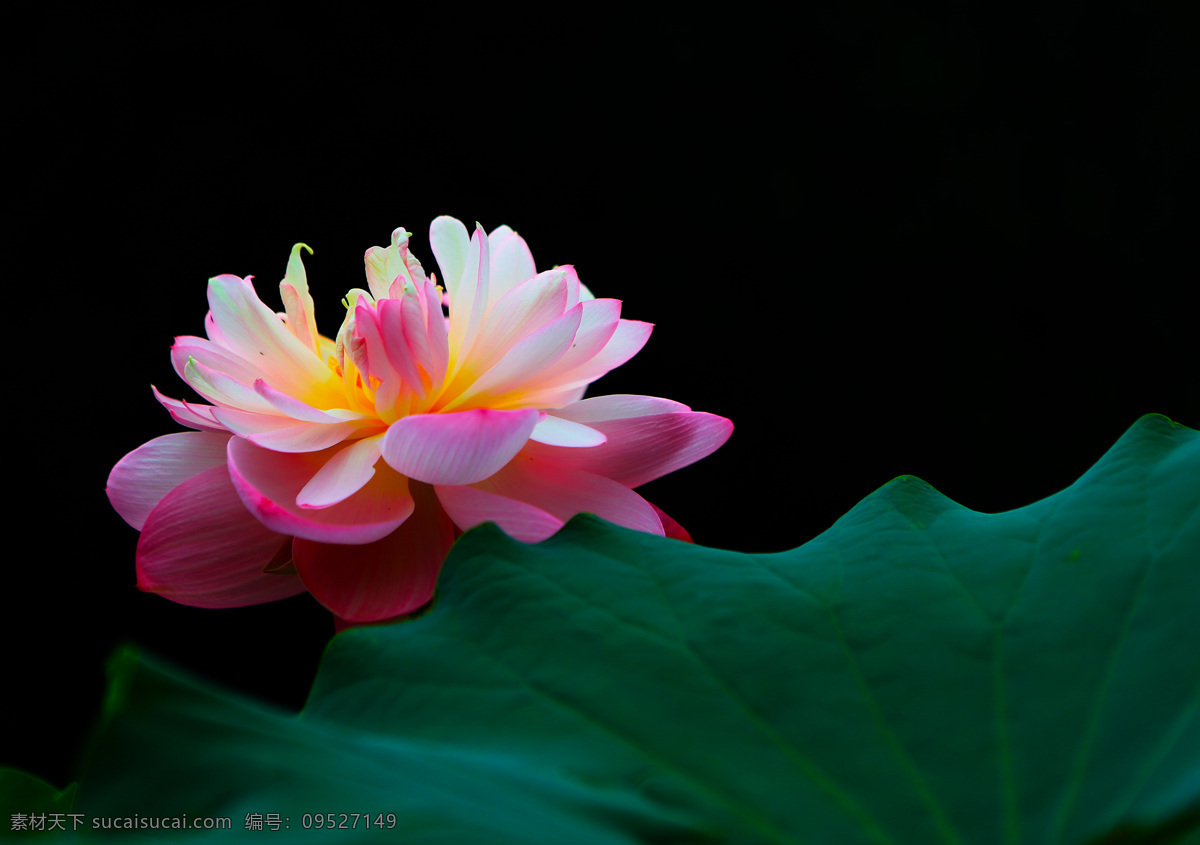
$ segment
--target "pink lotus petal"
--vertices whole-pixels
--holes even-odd
[[[248,412],[225,408],[215,408],[212,413],[216,419],[236,434],[263,448],[286,453],[317,452],[327,449],[343,441],[363,427],[356,421],[350,421],[324,424],[299,421],[288,417]]]
[[[275,411],[297,421],[321,424],[333,424],[356,421],[366,419],[364,414],[340,408],[323,411],[277,390],[262,379],[254,381],[254,391],[261,397],[266,400]]]
[[[207,339],[191,336],[182,336],[176,338],[171,350],[171,362],[177,374],[186,381],[185,368],[190,357],[208,367],[223,373],[244,384],[252,384],[254,380],[261,377],[262,373],[251,364],[233,352]]]
[[[599,378],[627,361],[643,348],[648,340],[653,328],[653,324],[637,321],[621,319],[617,324],[613,333],[602,349],[570,370],[555,369],[543,376],[543,380],[553,377],[560,386],[575,385],[585,385]]]
[[[465,226],[457,219],[447,216],[439,216],[432,221],[429,234],[430,245],[442,272],[442,279],[451,297],[457,289],[466,266],[470,237]]]
[[[410,283],[414,281],[408,262],[408,243],[409,233],[402,228],[397,228],[392,233],[390,246],[385,248],[373,247],[367,250],[364,259],[368,285],[372,294],[376,300],[382,300],[388,297],[391,285],[398,279]]]
[[[562,265],[561,269],[566,271],[570,294],[569,306],[572,307],[579,302],[591,301],[595,298],[590,290],[581,282],[573,265]]]
[[[449,349],[459,351],[459,356],[454,366],[455,372],[462,367],[468,357],[478,335],[489,300],[489,258],[488,241],[478,224],[469,244],[462,276],[457,287],[450,288],[450,310],[451,320],[448,332]]]
[[[178,485],[208,469],[225,465],[228,434],[188,432],[159,436],[124,456],[114,467],[108,476],[106,492],[113,507],[130,526],[141,531],[147,517],[157,504]]]
[[[184,378],[191,387],[204,398],[217,405],[257,413],[274,413],[273,407],[255,392],[253,388],[220,371],[211,368],[192,358],[184,366]]]
[[[382,434],[349,443],[335,453],[301,490],[296,499],[297,505],[308,510],[328,507],[345,500],[362,488],[375,475],[374,465],[379,461]]]
[[[281,533],[321,542],[360,545],[382,539],[404,522],[412,512],[413,501],[408,492],[408,480],[384,466],[378,466],[373,476],[359,491],[339,503],[320,509],[304,509],[297,504],[297,496],[334,454],[333,450],[291,454],[269,451],[239,437],[229,440],[227,455],[231,480],[246,508],[266,526]]]
[[[547,413],[535,426],[530,438],[533,441],[547,445],[571,448],[585,448],[597,446],[606,442],[607,438],[603,433],[586,425]]]
[[[500,361],[477,379],[453,401],[444,406],[446,410],[453,410],[455,406],[485,398],[495,400],[520,390],[525,385],[538,383],[542,373],[564,355],[574,341],[582,315],[582,306],[577,305],[555,320],[524,337],[506,353]]]
[[[304,591],[304,586],[296,575],[262,572],[289,539],[268,529],[247,512],[234,489],[224,466],[210,468],[178,485],[159,502],[146,519],[137,547],[138,588],[186,605],[211,608],[244,606],[282,599]]]
[[[491,367],[522,338],[563,315],[567,309],[567,287],[564,273],[560,270],[551,270],[523,281],[512,289],[491,308],[472,353],[472,364],[480,372]]]
[[[292,395],[304,395],[314,387],[330,381],[332,376],[324,361],[289,331],[280,317],[261,302],[249,280],[228,275],[214,277],[209,283],[209,302],[214,322],[222,338],[221,342],[246,361],[258,363],[265,373],[281,390]]]
[[[562,520],[535,506],[470,486],[437,486],[436,490],[439,499],[447,513],[460,530],[466,531],[485,522],[494,522],[513,538],[526,543],[540,542],[556,533],[565,524]]]
[[[734,429],[732,423],[725,418],[705,413],[685,411],[609,420],[588,420],[587,425],[605,434],[608,442],[590,449],[567,449],[530,442],[527,452],[541,460],[584,471],[601,474],[631,488],[636,487],[688,465],[710,454],[726,442]],[[564,408],[555,413],[566,416],[568,409]],[[583,400],[580,405],[595,400]]]
[[[152,385],[152,391],[155,397],[163,406],[175,421],[187,427],[204,431],[223,432],[228,432],[228,428],[214,418],[212,406],[191,404],[184,401],[171,398],[162,394]]]
[[[440,293],[434,283],[430,282],[425,285],[424,292],[427,321],[426,334],[429,352],[434,367],[429,374],[434,385],[441,384],[447,373],[449,357],[449,347],[446,321],[442,314]]]
[[[624,485],[603,476],[535,459],[528,450],[493,476],[476,485],[479,489],[532,505],[565,522],[575,515],[586,512],[623,526],[660,535],[664,534],[661,522],[649,503]],[[561,450],[557,451],[589,453],[594,450]]]
[[[487,478],[511,460],[526,442],[539,418],[539,412],[533,409],[510,411],[479,409],[463,412],[415,415],[401,418],[389,428],[383,440],[382,453],[385,461],[398,472],[417,480],[436,485],[455,485],[468,484]]]
[[[667,514],[660,508],[652,503],[649,503],[659,518],[663,526],[666,537],[688,543],[695,543],[691,536],[680,524]]]
[[[294,245],[290,254],[284,278],[280,284],[280,292],[285,308],[288,329],[306,349],[310,350],[320,359],[319,337],[315,321],[315,306],[308,287],[306,273],[302,259],[301,250],[307,250],[311,255],[312,249],[305,244],[299,243]]]
[[[555,385],[559,389],[566,384],[572,384],[579,381],[578,369],[587,365],[610,345],[617,330],[624,321],[620,321],[621,301],[605,299],[584,301],[578,305],[581,311],[580,325],[572,345],[558,360],[537,375],[538,385]]]
[[[412,516],[391,534],[373,543],[350,547],[297,539],[292,547],[296,568],[305,586],[320,603],[346,622],[359,623],[386,620],[422,607],[432,597],[438,572],[455,537],[454,526],[427,485],[413,484],[412,490],[416,505]]]
[[[629,394],[612,394],[582,400],[556,410],[554,415],[573,421],[586,424],[669,413],[691,413],[691,408],[682,403],[659,397]]]
[[[411,297],[406,293],[403,299],[389,299],[380,302],[375,316],[366,318],[364,322],[370,357],[374,360],[376,343],[386,366],[423,398],[425,394],[425,386],[419,368],[423,359],[432,369],[425,332],[426,327],[424,319],[405,319],[405,302],[416,302],[415,292]],[[412,311],[415,305],[409,305],[408,309]]]
[[[490,256],[490,284],[493,301],[497,300],[519,284],[533,277],[536,273],[533,257],[524,239],[513,231],[497,240],[494,236],[496,232],[489,236]]]

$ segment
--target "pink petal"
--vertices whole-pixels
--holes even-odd
[[[489,257],[487,240],[481,228],[477,227],[471,238],[461,279],[456,287],[450,288],[450,324],[448,334],[449,348],[457,352],[456,371],[466,360],[478,334],[489,302]]]
[[[587,448],[603,444],[607,439],[603,433],[588,426],[547,413],[534,428],[530,440],[548,445],[572,448]]]
[[[263,449],[240,437],[230,439],[227,453],[230,474],[233,484],[246,508],[266,526],[281,533],[321,542],[359,545],[373,542],[387,536],[406,520],[412,512],[413,500],[409,494],[407,479],[381,465],[364,486],[346,499],[330,506],[318,509],[304,508],[297,504],[297,496],[335,454],[334,450],[288,454]]]
[[[590,449],[568,449],[531,442],[526,449],[530,455],[568,467],[605,476],[631,488],[636,487],[688,465],[710,454],[726,442],[734,429],[729,419],[706,413],[679,411],[605,420],[589,418],[586,410],[579,411],[580,407],[609,397],[597,397],[555,411],[556,416],[586,418],[586,425],[605,434],[608,442]],[[627,403],[636,397],[621,397]]]
[[[536,272],[533,258],[525,241],[514,231],[497,239],[493,237],[495,232],[489,237],[490,253],[490,285],[493,302],[521,283],[533,277]]]
[[[569,467],[531,458],[524,453],[489,479],[477,485],[479,489],[534,506],[565,522],[576,514],[588,512],[619,525],[660,535],[664,534],[662,524],[651,505],[624,485],[601,476]],[[560,453],[588,452],[592,450],[559,449]]]
[[[345,500],[362,488],[375,475],[374,465],[379,461],[381,434],[347,444],[334,454],[298,494],[296,501],[301,508],[312,509],[325,508]]]
[[[251,384],[263,374],[251,364],[241,358],[235,353],[209,340],[191,336],[182,336],[176,338],[171,350],[171,362],[177,374],[186,381],[185,368],[190,357],[208,367],[221,372],[245,384]]]
[[[172,399],[161,394],[152,384],[152,390],[156,399],[163,405],[174,420],[180,424],[190,428],[206,431],[221,432],[228,432],[228,428],[214,418],[212,406],[191,404],[181,400]]]
[[[322,451],[343,441],[362,428],[361,422],[351,421],[325,424],[299,421],[288,417],[255,413],[226,408],[214,408],[213,416],[230,430],[257,445],[273,451],[293,453]]]
[[[413,415],[401,419],[391,425],[383,440],[382,453],[385,461],[399,473],[430,484],[447,485],[469,484],[489,477],[512,459],[526,442],[539,418],[539,411],[532,409],[509,411],[477,409],[463,412]]]
[[[559,318],[526,336],[510,349],[499,362],[478,378],[456,398],[445,406],[448,410],[482,397],[490,397],[489,401],[502,401],[505,395],[519,390],[525,385],[539,383],[544,371],[553,366],[571,346],[578,330],[583,308],[577,305]]]
[[[254,388],[218,370],[211,368],[193,358],[185,363],[183,373],[184,380],[204,398],[220,406],[230,407],[253,413],[272,414],[276,412],[270,404],[255,392]]]
[[[666,537],[684,542],[694,543],[694,541],[689,533],[677,522],[661,509],[652,503],[649,503],[659,517],[664,529]]]
[[[579,355],[573,355],[569,363],[576,365],[571,369],[565,370],[565,363],[552,371],[553,380],[558,386],[585,385],[599,378],[627,361],[644,347],[653,329],[653,324],[637,321],[620,319],[610,337],[601,349],[586,359]],[[548,373],[542,380],[552,377]]]
[[[408,256],[408,241],[409,233],[401,227],[394,230],[391,236],[391,243],[387,248],[373,247],[367,250],[364,258],[366,274],[370,291],[376,300],[382,300],[388,297],[391,286],[398,278],[402,281],[414,281],[407,262]]]
[[[132,528],[141,530],[151,511],[175,487],[203,471],[225,464],[228,435],[212,433],[188,432],[171,434],[155,438],[124,456],[112,469],[107,480],[106,492],[113,507]]]
[[[294,420],[322,424],[334,424],[365,419],[364,414],[344,409],[334,409],[323,411],[277,390],[262,379],[254,381],[254,391],[271,405],[274,410]]]
[[[306,272],[303,264],[301,250],[307,250],[312,255],[312,249],[305,244],[299,243],[294,245],[290,253],[284,279],[280,283],[280,292],[287,318],[286,326],[305,348],[310,350],[320,358],[319,338],[315,321],[315,306],[308,287]]]
[[[429,351],[435,369],[428,371],[434,385],[442,383],[448,369],[449,349],[446,321],[442,313],[441,296],[435,284],[427,282],[424,289],[427,317],[426,335],[428,340]]]
[[[536,387],[524,400],[539,407],[553,407],[563,403],[546,400],[550,397],[560,395],[565,388],[574,391],[589,384],[588,373],[580,368],[590,367],[590,362],[609,346],[622,323],[631,321],[620,321],[621,304],[618,300],[605,299],[585,301],[579,305],[582,312],[580,325],[573,342],[561,358],[538,374]],[[630,357],[638,351],[639,346],[630,352]],[[648,330],[641,343],[649,336]]]
[[[691,412],[691,408],[684,404],[664,398],[629,394],[613,394],[585,399],[556,410],[555,415],[566,419],[585,424],[669,413]]]
[[[273,560],[290,538],[269,530],[247,512],[230,482],[229,472],[222,466],[210,468],[177,486],[161,500],[147,518],[139,538],[136,562],[139,588],[186,605],[209,608],[238,607],[282,599],[305,591],[297,575],[263,572],[263,568]]]
[[[330,381],[333,377],[325,362],[288,330],[278,315],[261,302],[249,280],[230,275],[222,275],[209,280],[208,296],[213,320],[219,332],[220,341],[244,360],[257,363],[272,382],[285,392],[297,396],[306,395],[313,387]]]
[[[410,295],[406,292],[402,299],[388,299],[380,302],[376,313],[372,319],[373,324],[360,329],[367,338],[373,368],[375,355],[374,344],[378,343],[379,351],[392,371],[423,398],[425,394],[425,386],[418,367],[423,357],[431,370],[432,364],[429,360],[425,321],[413,318],[424,315],[415,314],[406,321],[405,306],[409,301],[408,310],[412,312],[417,301],[416,294]]]
[[[562,265],[561,268],[566,271],[570,294],[569,306],[573,306],[579,302],[591,301],[595,298],[591,291],[584,285],[581,282],[573,265]]]
[[[439,499],[448,514],[459,529],[466,531],[485,522],[494,522],[513,538],[526,543],[540,542],[554,534],[563,526],[564,522],[536,506],[468,486],[437,486],[436,490]]]
[[[385,620],[418,609],[432,598],[438,573],[455,537],[453,524],[443,511],[430,487],[418,483],[411,486],[416,505],[412,516],[391,534],[373,543],[354,546],[333,545],[299,539],[294,542],[293,551],[297,570],[306,587],[320,603],[346,622],[357,623]]]
[[[517,285],[495,304],[488,314],[478,340],[472,350],[472,363],[478,372],[491,367],[522,338],[563,315],[567,309],[567,287],[564,273],[560,270],[551,270],[533,277]]]
[[[429,234],[430,244],[442,273],[442,280],[447,290],[452,294],[458,287],[466,265],[470,238],[466,228],[459,220],[448,216],[439,216],[432,221]]]

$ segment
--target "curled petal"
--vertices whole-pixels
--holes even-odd
[[[356,421],[325,423],[311,423],[273,414],[254,413],[225,408],[214,408],[213,416],[231,431],[259,446],[273,451],[290,453],[317,452],[338,444],[360,429],[361,425]]]
[[[575,515],[586,512],[623,526],[660,535],[664,534],[662,523],[651,505],[627,487],[606,477],[537,459],[524,453],[490,478],[476,485],[479,489],[534,506],[565,522]],[[561,450],[572,452],[588,452],[592,450]]]
[[[299,494],[334,454],[333,450],[292,454],[269,451],[239,437],[229,440],[227,451],[230,477],[245,507],[268,528],[281,533],[321,542],[354,545],[370,543],[385,537],[402,524],[412,512],[413,506],[406,479],[384,466],[379,466],[368,482],[354,494],[336,504],[318,509],[304,508],[297,504]]]
[[[247,512],[232,485],[224,466],[210,468],[177,486],[160,501],[147,518],[139,539],[136,559],[138,587],[186,605],[210,608],[245,606],[285,598],[304,591],[304,586],[296,575],[263,572],[290,539],[267,528]]]
[[[403,283],[411,283],[415,281],[409,263],[413,263],[419,271],[420,265],[408,253],[408,239],[410,234],[401,227],[394,230],[391,236],[391,245],[385,248],[373,247],[367,250],[365,256],[365,266],[369,289],[377,300],[382,300],[389,296],[391,285],[398,279]]]
[[[113,468],[107,480],[106,492],[113,507],[127,523],[140,531],[151,511],[176,486],[206,470],[225,465],[228,435],[199,432],[187,432],[161,436],[150,441],[124,456]]]
[[[313,509],[328,507],[345,500],[362,488],[375,474],[374,466],[380,458],[380,445],[382,434],[356,441],[344,446],[334,454],[301,490],[296,499],[298,507]]]
[[[416,507],[407,521],[389,535],[370,544],[348,547],[298,539],[294,542],[293,551],[296,568],[305,586],[320,603],[347,622],[360,623],[384,620],[418,609],[432,597],[438,572],[455,537],[454,526],[427,485],[416,483],[411,486]]]
[[[171,350],[171,362],[177,374],[186,381],[185,368],[189,360],[193,358],[202,364],[246,384],[252,384],[262,373],[235,353],[207,339],[190,336],[182,336],[176,338]]]
[[[224,424],[215,419],[212,406],[191,404],[185,401],[173,399],[162,394],[152,385],[152,391],[155,397],[163,406],[175,421],[187,427],[204,431],[225,432],[230,431]]]
[[[494,522],[513,538],[526,543],[541,542],[556,533],[565,524],[562,520],[535,506],[470,486],[438,486],[436,490],[438,497],[449,516],[462,532],[487,522]]]
[[[636,487],[688,465],[710,454],[727,441],[734,427],[729,420],[715,415],[687,410],[686,406],[654,397],[608,396],[586,399],[553,412],[556,416],[582,423],[606,435],[608,442],[590,449],[569,449],[537,443],[528,444],[529,453],[541,459],[567,467],[603,475],[631,488]]]
[[[346,409],[333,409],[329,411],[323,411],[277,390],[263,380],[259,379],[254,382],[254,391],[264,399],[278,412],[294,420],[322,424],[334,424],[365,419],[364,414]]]
[[[473,483],[489,477],[512,459],[526,442],[539,418],[539,412],[533,409],[510,411],[478,409],[463,412],[415,415],[402,418],[390,426],[383,440],[382,453],[385,461],[398,472],[417,480],[436,485],[459,485]]]
[[[305,244],[299,243],[294,245],[290,254],[284,279],[280,282],[280,291],[287,318],[287,327],[306,349],[310,350],[320,358],[319,336],[316,328],[314,303],[308,288],[306,272],[303,264],[301,250],[307,250],[311,255],[312,249]]]
[[[219,332],[220,341],[244,360],[258,364],[273,383],[291,395],[303,396],[322,386],[328,388],[333,376],[325,363],[308,347],[290,331],[278,315],[261,302],[249,281],[230,275],[213,277],[209,284],[209,302],[213,320]]]
[[[209,367],[192,358],[185,363],[183,375],[188,384],[204,398],[219,406],[230,407],[249,412],[268,414],[275,413],[273,406],[255,392],[254,388],[218,370]]]

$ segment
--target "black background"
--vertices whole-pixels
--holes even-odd
[[[294,241],[315,247],[307,266],[323,333],[336,331],[343,292],[362,283],[361,253],[403,224],[429,270],[428,222],[440,213],[520,231],[541,268],[572,262],[595,294],[624,300],[624,316],[657,324],[646,350],[589,392],[663,395],[734,420],[735,435],[716,455],[640,490],[707,545],[760,553],[789,549],[820,533],[864,496],[900,473],[915,474],[970,508],[991,513],[1023,506],[1071,484],[1144,412],[1200,426],[1195,316],[1180,299],[1195,284],[1193,196],[1179,182],[1194,149],[1183,126],[1196,103],[1185,52],[1197,32],[1182,3],[1101,11],[1079,2],[1050,2],[1027,14],[1001,4],[962,8],[850,0],[785,18],[732,9],[715,18],[561,10],[549,17],[511,8],[438,7],[385,15],[164,13],[134,18],[70,7],[14,32],[7,73],[11,239],[6,244],[9,484],[2,764],[21,766],[62,786],[102,699],[104,658],[130,640],[201,675],[292,709],[300,707],[333,624],[309,596],[236,611],[193,610],[135,590],[135,534],[106,503],[106,473],[125,452],[176,427],[149,392],[188,395],[167,360],[174,335],[201,334],[208,276],[251,273],[270,304]]]

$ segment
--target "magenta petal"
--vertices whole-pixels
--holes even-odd
[[[413,515],[393,533],[373,543],[355,546],[334,545],[298,539],[294,542],[293,551],[296,568],[305,586],[320,603],[346,622],[359,623],[385,620],[417,609],[432,598],[438,573],[455,537],[454,525],[442,509],[431,487],[415,483],[411,488],[416,505]]]
[[[622,526],[660,535],[664,534],[663,525],[651,505],[626,486],[599,475],[532,459],[523,454],[490,479],[478,485],[480,489],[511,499],[524,502],[545,511],[563,522],[580,513],[590,513]]]
[[[280,453],[261,448],[239,436],[229,441],[228,453],[229,475],[246,508],[266,526],[281,533],[320,542],[357,545],[371,543],[388,535],[410,516],[413,506],[407,480],[382,464],[358,491],[333,505],[317,509],[305,508],[297,503],[297,497],[338,450],[334,449],[302,453]]]
[[[660,519],[666,537],[690,543],[695,543],[690,534],[676,521],[657,506],[648,502]]]
[[[263,572],[289,538],[268,529],[247,512],[232,485],[224,465],[204,471],[179,485],[162,499],[146,519],[136,550],[138,588],[189,606],[212,608],[245,606],[285,598],[305,591],[302,583],[296,575]]]
[[[402,418],[390,426],[383,440],[382,453],[385,461],[398,472],[417,480],[436,485],[465,485],[488,478],[511,460],[528,440],[540,416],[536,409],[509,411],[477,409],[463,412],[414,415]]]
[[[214,418],[213,413],[213,406],[192,404],[185,401],[173,399],[162,394],[152,385],[152,390],[156,399],[161,403],[175,421],[186,427],[200,430],[227,433],[229,429]]]
[[[608,477],[630,488],[639,486],[690,464],[710,454],[726,442],[734,429],[729,419],[702,412],[678,411],[614,419],[591,419],[582,414],[573,418],[604,434],[608,442],[588,449],[570,449],[533,442],[528,447],[529,454],[560,465]],[[572,419],[571,405],[554,413]],[[583,400],[579,406],[595,400]]]
[[[186,432],[161,436],[150,441],[124,456],[112,469],[107,481],[106,492],[113,507],[130,526],[141,531],[149,514],[167,494],[181,483],[211,468],[225,465],[228,434]]]
[[[539,542],[555,534],[565,524],[562,520],[533,505],[468,486],[438,486],[436,490],[439,500],[452,520],[461,530],[466,531],[485,522],[494,522],[513,538],[525,542]]]

